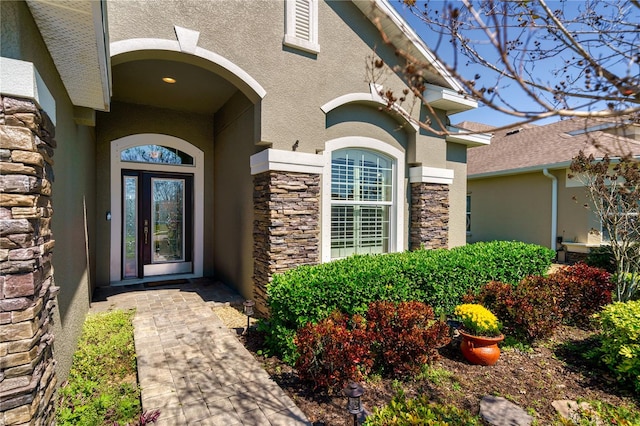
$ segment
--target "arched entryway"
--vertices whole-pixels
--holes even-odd
[[[238,287],[241,292],[249,294],[252,281],[253,213],[253,183],[249,168],[249,157],[257,151],[256,143],[260,138],[260,122],[261,100],[267,93],[247,72],[223,57],[198,46],[193,31],[175,28],[179,40],[139,39],[119,41],[111,44],[113,87],[111,110],[97,118],[98,159],[109,158],[109,162],[97,161],[98,185],[106,190],[98,196],[98,233],[108,245],[98,244],[97,285],[115,285],[185,277],[214,276]],[[137,156],[162,156],[163,152],[189,161],[182,163],[158,162]],[[185,216],[178,230],[172,217]],[[162,188],[171,188],[166,200],[161,197]],[[125,202],[127,195],[137,200]],[[135,219],[127,221],[127,214]]]

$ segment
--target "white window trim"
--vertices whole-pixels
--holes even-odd
[[[359,148],[379,152],[391,158],[395,163],[393,178],[394,185],[392,198],[393,202],[391,210],[391,222],[389,240],[389,252],[396,252],[404,250],[404,236],[405,232],[404,215],[404,199],[405,189],[404,185],[405,167],[405,152],[377,139],[355,136],[357,137],[343,137],[325,142],[324,159],[324,166],[322,192],[322,224],[321,234],[322,238],[321,253],[322,262],[331,262],[331,164],[333,151],[348,148]]]
[[[298,49],[309,53],[316,54],[320,53],[320,47],[318,43],[318,0],[286,0],[285,5],[285,12],[286,16],[285,27],[285,33],[283,43],[286,46]],[[296,15],[297,9],[295,4],[299,1],[308,1],[310,13],[309,20],[309,40],[303,39],[296,36]]]

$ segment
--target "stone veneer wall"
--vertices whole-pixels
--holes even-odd
[[[449,186],[445,184],[423,183],[411,183],[411,216],[410,239],[410,249],[415,250],[423,247],[428,249],[439,248],[448,248],[449,200]]]
[[[51,201],[52,161],[53,150],[56,146],[54,128],[48,116],[29,100],[2,97],[0,104],[0,425],[48,425],[54,422],[53,396],[56,382],[53,353],[52,316],[58,289],[54,284],[51,259],[54,242],[51,236],[50,224],[52,213]]]
[[[266,288],[274,274],[286,271],[300,265],[319,263],[320,205],[320,174],[268,171],[254,176],[254,289],[257,311],[264,315],[268,314],[266,302]]]
[[[565,255],[565,263],[570,264],[572,264],[571,265],[576,263],[585,261],[588,256],[588,253],[570,252],[569,250]]]

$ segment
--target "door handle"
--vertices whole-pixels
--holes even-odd
[[[148,235],[149,231],[148,224],[148,220],[145,220],[144,223],[144,231],[145,241],[145,245],[148,245]]]

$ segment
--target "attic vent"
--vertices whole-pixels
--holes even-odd
[[[516,134],[523,130],[522,128],[517,128],[519,129],[515,129],[507,132],[506,135],[506,136],[510,136],[511,135]]]
[[[307,0],[295,0],[295,36],[301,39],[308,41],[312,41],[311,38],[310,23],[311,17],[310,2]]]
[[[320,49],[318,42],[318,0],[286,0],[285,7],[286,14],[284,45],[315,54],[319,53]]]

